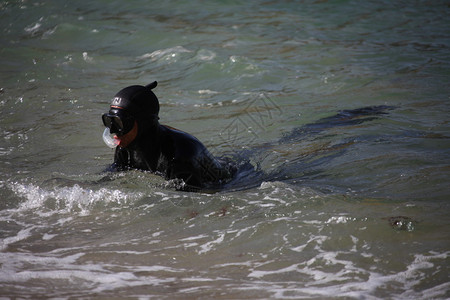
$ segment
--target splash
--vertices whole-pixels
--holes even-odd
[[[115,189],[101,188],[97,190],[82,187],[78,184],[68,187],[55,187],[51,189],[47,189],[33,184],[27,184],[15,182],[8,184],[9,188],[19,197],[26,200],[19,205],[19,210],[31,210],[39,208],[44,208],[55,213],[62,213],[77,212],[82,215],[87,215],[94,206],[103,204],[112,203],[119,205],[123,205],[135,199],[142,197],[141,193],[128,193]]]

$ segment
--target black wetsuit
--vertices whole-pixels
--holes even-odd
[[[215,158],[198,139],[191,135],[182,131],[164,125],[156,124],[158,125],[139,134],[135,141],[133,141],[127,148],[117,147],[115,153],[114,162],[109,169],[111,171],[117,170],[118,171],[134,169],[144,170],[154,172],[162,175],[167,179],[182,179],[186,185],[179,189],[190,190],[198,189],[212,185],[220,185],[231,179],[235,172],[235,169],[229,161]]]

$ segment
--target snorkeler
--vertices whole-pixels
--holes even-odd
[[[194,190],[213,185],[220,185],[230,180],[235,173],[235,169],[229,161],[215,158],[198,139],[187,133],[159,123],[159,100],[151,90],[157,86],[156,81],[146,86],[135,85],[124,88],[116,94],[111,103],[109,112],[102,115],[103,124],[107,127],[102,135],[106,144],[112,148],[116,147],[113,164],[106,170],[111,171],[121,171],[135,169],[149,171],[163,176],[167,179],[183,179],[184,185],[179,189],[188,190]]]

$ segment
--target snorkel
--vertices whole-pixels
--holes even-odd
[[[113,148],[113,149],[119,145],[119,142],[116,138],[115,140],[116,135],[110,133],[110,129],[109,128],[105,128],[105,129],[102,136],[104,142],[108,147]]]

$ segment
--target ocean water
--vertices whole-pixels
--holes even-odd
[[[450,9],[448,1],[142,1],[0,1],[0,298],[222,299],[450,299],[450,188],[449,78],[450,74]],[[160,85],[154,90],[161,102],[161,123],[177,127],[198,137],[214,155],[230,157],[243,167],[236,178],[222,190],[193,193],[177,191],[176,184],[148,172],[133,171],[111,174],[101,172],[112,162],[113,152],[103,144],[101,114],[107,110],[114,93],[131,84],[147,84],[156,79]]]

